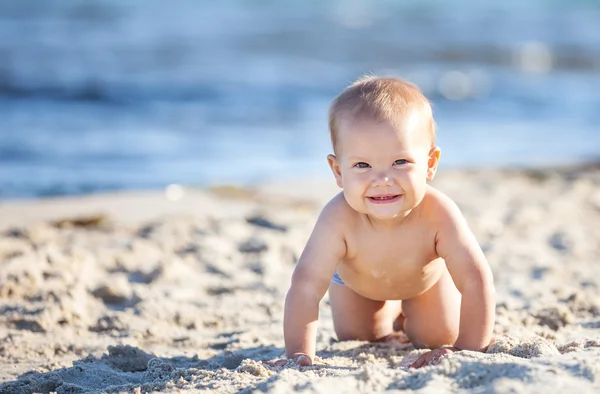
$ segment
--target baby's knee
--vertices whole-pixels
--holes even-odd
[[[431,349],[436,349],[446,345],[453,346],[456,341],[457,336],[448,335],[434,336],[423,336],[412,338],[409,334],[409,338],[414,347],[418,349],[422,349],[426,348]]]
[[[415,348],[425,348],[434,349],[446,345],[454,345],[458,336],[458,327],[451,324],[444,324],[435,326],[431,325],[424,327],[413,327],[408,320],[405,325],[406,333]]]
[[[390,330],[382,327],[376,326],[371,327],[367,326],[364,326],[360,329],[347,327],[343,328],[337,326],[335,330],[339,341],[346,341],[353,340],[373,342],[378,341],[390,335]]]

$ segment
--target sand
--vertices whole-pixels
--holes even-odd
[[[478,239],[494,271],[498,302],[494,344],[487,353],[463,351],[445,357],[440,364],[416,370],[407,366],[423,352],[403,343],[336,342],[327,295],[321,304],[317,362],[311,367],[272,367],[264,362],[283,355],[282,323],[284,298],[293,268],[323,203],[338,191],[332,181],[310,180],[257,186],[253,188],[222,187],[205,190],[186,188],[180,199],[171,202],[162,192],[138,192],[40,200],[0,202],[0,393],[195,392],[204,390],[217,393],[252,392],[286,393],[294,390],[309,393],[405,391],[424,393],[457,392],[492,393],[570,392],[591,393],[600,389],[600,166],[529,171],[441,171],[434,184],[457,201]]]

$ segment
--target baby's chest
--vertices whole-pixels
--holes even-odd
[[[385,236],[374,234],[358,234],[353,243],[348,245],[349,254],[346,263],[360,271],[361,266],[367,266],[371,269],[378,266],[385,267],[395,266],[399,268],[402,267],[409,269],[419,269],[437,257],[435,249],[435,236],[425,231],[415,231],[411,234],[393,234]]]

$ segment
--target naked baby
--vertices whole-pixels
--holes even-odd
[[[352,84],[333,100],[330,110],[329,124],[334,153],[327,158],[336,181],[342,191],[324,207],[295,269],[285,305],[284,328],[286,355],[300,365],[310,365],[314,359],[319,302],[328,290],[336,335],[339,340],[355,340],[376,341],[388,338],[403,330],[414,345],[431,349],[411,365],[417,367],[437,362],[442,355],[462,349],[484,351],[490,343],[494,322],[495,299],[492,272],[476,240],[455,203],[448,197],[428,184],[435,176],[441,152],[435,144],[435,125],[430,104],[418,88],[397,78],[365,77]]]

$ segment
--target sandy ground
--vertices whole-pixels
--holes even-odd
[[[286,393],[292,391],[323,393],[390,391],[503,393],[560,392],[592,393],[600,391],[600,167],[519,172],[515,171],[440,172],[434,184],[457,200],[493,267],[497,289],[496,342],[487,353],[461,351],[444,358],[441,364],[411,371],[406,367],[424,351],[399,343],[336,342],[326,295],[321,305],[317,364],[304,368],[275,368],[262,363],[283,355],[282,323],[283,301],[294,265],[323,203],[337,191],[332,181],[304,181],[242,189],[231,187],[186,191],[181,200],[169,201],[162,192],[129,193],[46,200],[0,202],[0,393],[150,392],[155,391],[193,392],[207,390],[214,393],[255,392]]]

